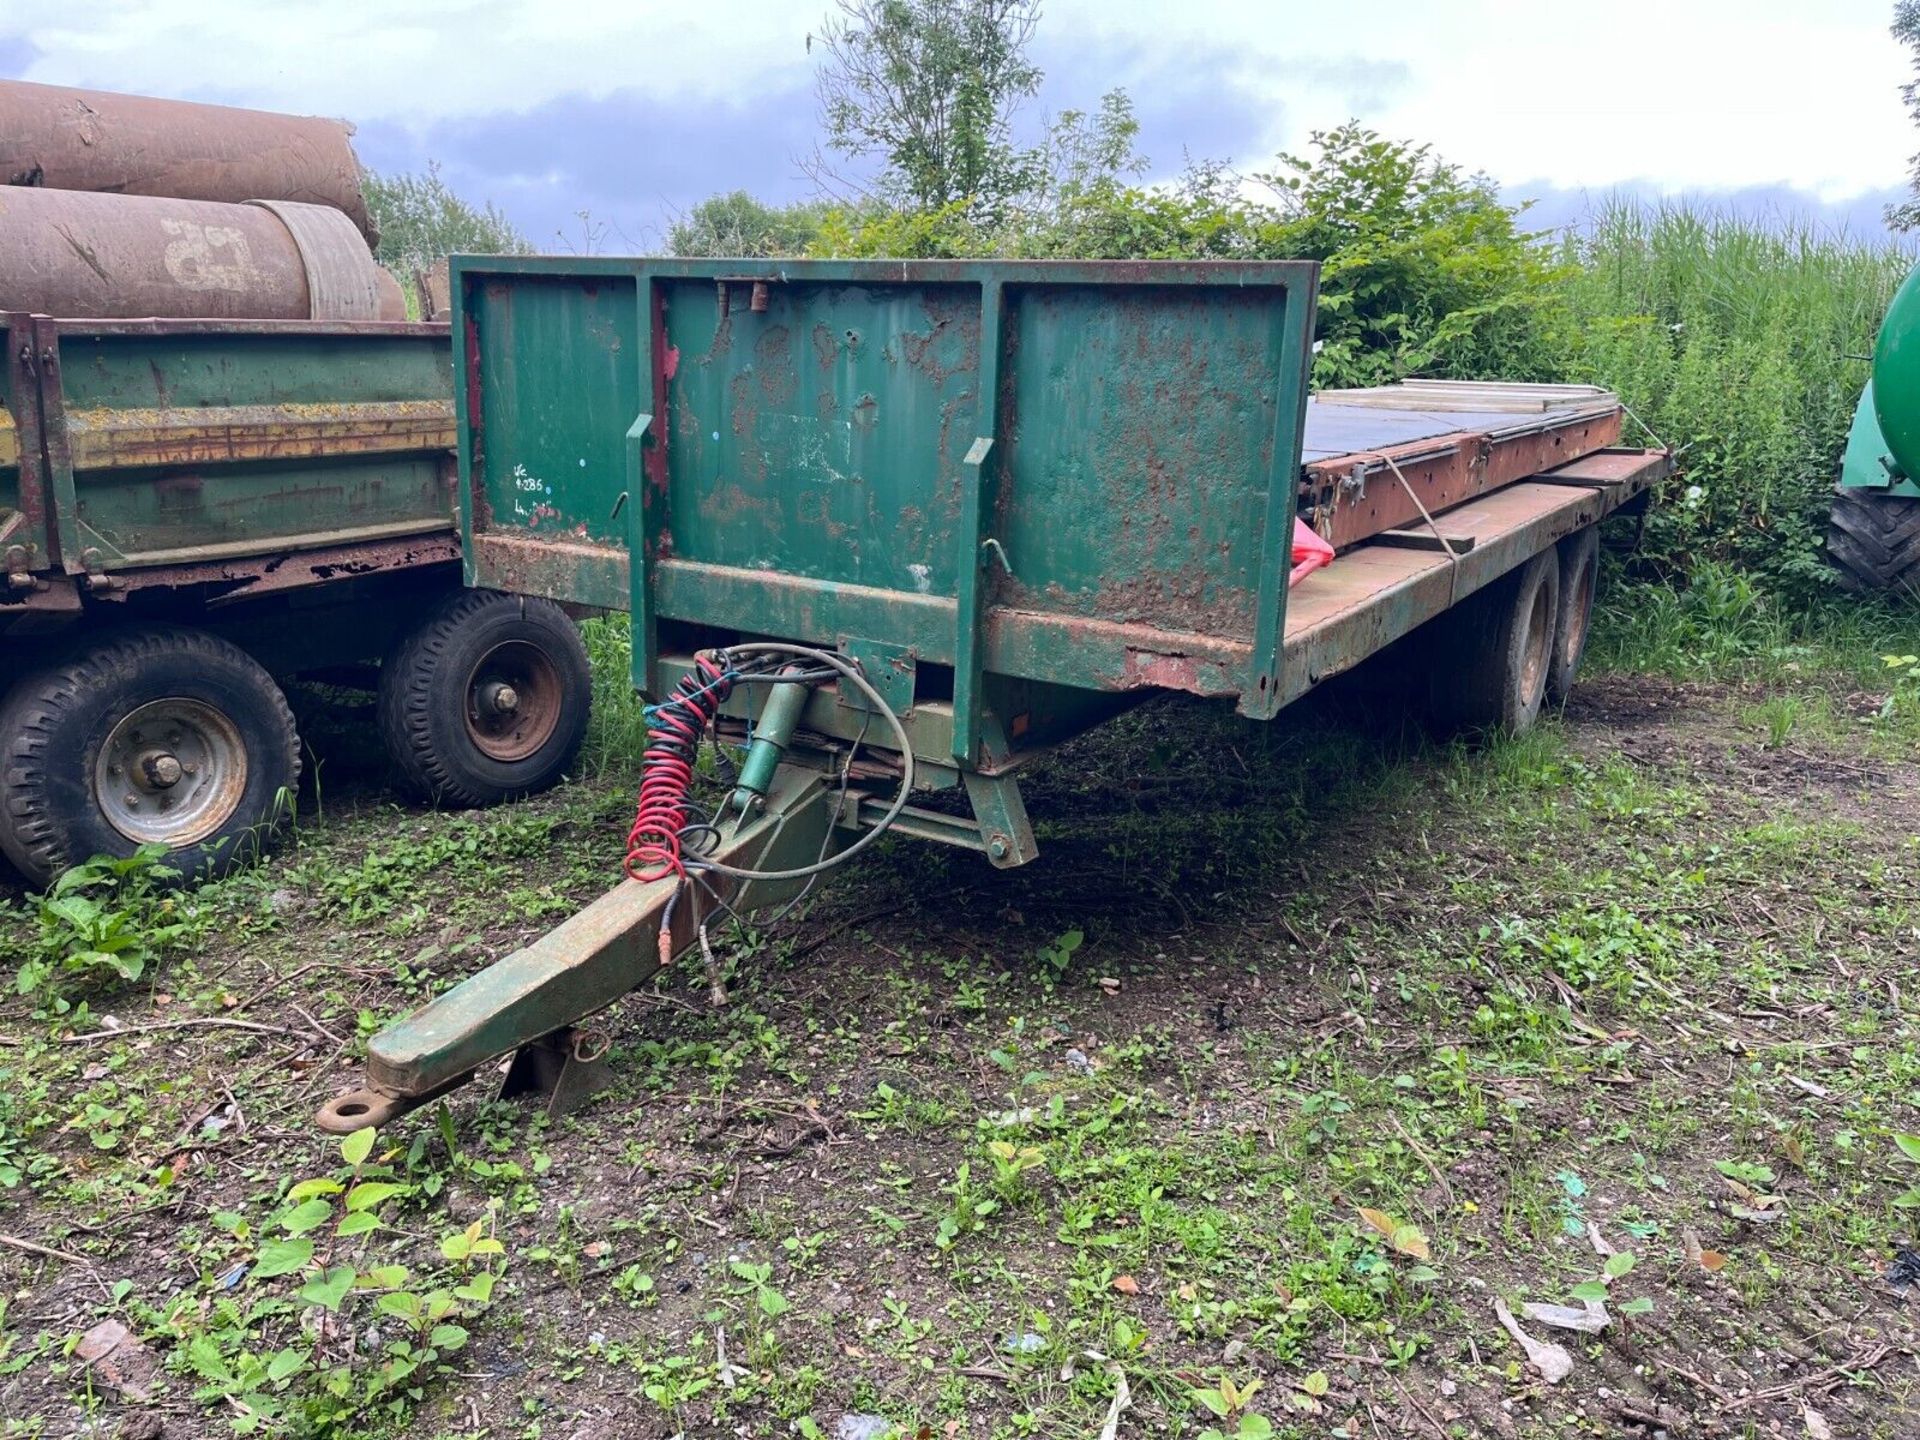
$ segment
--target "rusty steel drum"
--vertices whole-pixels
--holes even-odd
[[[344,121],[7,80],[0,82],[0,180],[9,185],[236,203],[263,198],[329,206],[345,213],[370,246],[377,242],[377,230],[367,210],[359,166],[350,142],[354,128]]]
[[[337,208],[263,199],[243,204],[20,187],[0,189],[0,310],[33,312],[69,318],[151,317],[328,320],[405,320],[407,307],[397,281],[376,263],[353,222]]]

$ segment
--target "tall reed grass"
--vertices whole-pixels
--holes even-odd
[[[1913,246],[1833,230],[1787,216],[1750,218],[1683,203],[1652,205],[1610,201],[1562,242],[1570,373],[1614,388],[1652,431],[1681,451],[1679,474],[1650,517],[1643,559],[1654,576],[1682,581],[1703,562],[1731,562],[1786,602],[1805,604],[1832,588],[1821,554],[1826,510],[1853,410],[1868,376],[1868,357],[1887,302],[1917,258]]]

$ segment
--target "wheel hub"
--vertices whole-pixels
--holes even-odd
[[[484,654],[471,673],[467,685],[466,725],[473,744],[490,759],[509,764],[524,761],[538,753],[553,736],[560,725],[565,687],[556,664],[541,648],[526,641],[506,641]]]
[[[510,684],[494,681],[482,685],[480,699],[481,709],[486,713],[497,716],[511,715],[517,710],[519,702],[518,693]]]
[[[148,702],[122,717],[103,741],[94,768],[94,799],[101,813],[114,829],[137,844],[161,844],[175,849],[198,843],[217,833],[233,817],[245,792],[248,770],[246,747],[233,721],[217,708],[199,700],[175,697]]]
[[[140,756],[135,773],[136,784],[150,791],[171,789],[181,781],[185,772],[181,761],[172,753],[164,751],[150,751]]]

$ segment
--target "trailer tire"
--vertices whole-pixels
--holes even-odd
[[[591,706],[591,671],[580,633],[561,607],[552,601],[470,589],[448,598],[397,644],[381,670],[377,707],[386,748],[404,787],[428,802],[475,809],[537,792],[556,784],[573,762],[583,742]]]
[[[1520,734],[1531,728],[1542,709],[1551,665],[1560,595],[1560,565],[1557,549],[1549,549],[1453,609],[1445,618],[1449,632],[1435,651],[1439,666],[1433,678],[1435,716],[1449,729]]]
[[[1563,705],[1571,691],[1588,642],[1599,575],[1599,526],[1589,525],[1558,542],[1559,590],[1551,663],[1546,692],[1549,701]]]
[[[1854,592],[1889,590],[1920,594],[1920,498],[1892,496],[1866,488],[1835,487],[1830,507],[1827,551],[1843,587]]]
[[[291,819],[301,768],[298,737],[285,698],[269,674],[243,650],[206,632],[171,627],[117,631],[22,676],[0,706],[0,848],[28,879],[45,886],[70,866],[100,854],[128,857],[145,843],[166,845],[169,866],[192,881],[217,877],[256,859]]]

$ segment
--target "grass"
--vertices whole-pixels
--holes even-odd
[[[630,786],[615,709],[594,779],[486,818],[418,813],[343,783],[291,853],[193,897],[190,928],[138,978],[72,989],[65,1016],[29,997],[0,1011],[0,1231],[81,1257],[82,1264],[0,1246],[0,1434],[48,1437],[143,1411],[207,1434],[259,1421],[270,1434],[536,1437],[590,1422],[613,1434],[830,1435],[844,1413],[888,1416],[907,1434],[1087,1436],[1127,1383],[1120,1435],[1571,1434],[1649,1414],[1737,1433],[1821,1411],[1839,1434],[1900,1435],[1914,1400],[1896,1349],[1916,1338],[1877,1274],[1909,1232],[1903,1196],[1920,1175],[1894,1138],[1919,1128],[1920,1043],[1901,998],[1920,928],[1920,768],[1833,706],[1832,683],[1806,660],[1763,683],[1602,679],[1563,721],[1481,751],[1364,732],[1331,704],[1251,727],[1204,705],[1153,705],[1070,748],[1029,787],[1043,858],[1004,874],[930,845],[888,844],[772,933],[724,939],[732,1002],[710,1009],[703,976],[675,972],[613,1012],[615,1088],[559,1124],[470,1088],[397,1123],[357,1160],[305,1124],[379,1023],[531,937],[609,882]],[[1527,1327],[1568,1346],[1575,1375],[1545,1387],[1492,1319],[1490,1298],[1566,1302],[1599,1286],[1615,1322],[1597,1338]],[[122,1402],[70,1352],[74,1336],[110,1316],[142,1336],[161,1368],[145,1406]],[[365,1232],[335,1239],[349,1201],[303,1212],[327,1179],[379,1185]],[[42,943],[31,914],[0,917],[0,944],[17,960]],[[88,1040],[112,1014],[123,1025],[242,1021]],[[502,1241],[480,1286],[458,1236]],[[137,894],[131,924],[185,923]],[[1631,1262],[1597,1256],[1588,1225]]]
[[[1735,565],[1798,605],[1832,590],[1821,556],[1828,498],[1885,305],[1916,259],[1910,247],[1836,232],[1787,217],[1739,218],[1692,205],[1612,203],[1565,243],[1569,370],[1616,389],[1650,430],[1680,451],[1680,471],[1649,519],[1647,561],[1657,574],[1680,583],[1705,560]]]
[[[1616,581],[1602,590],[1596,616],[1591,655],[1594,664],[1608,670],[1747,684],[1813,674],[1879,691],[1888,689],[1887,657],[1910,653],[1920,639],[1920,609],[1902,597],[1838,596],[1796,605],[1766,591],[1754,578],[1725,565],[1705,561],[1683,585]]]

